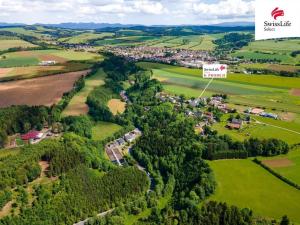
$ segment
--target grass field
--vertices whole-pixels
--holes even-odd
[[[84,33],[70,37],[64,38],[59,39],[59,41],[65,42],[71,44],[87,43],[88,41],[96,39],[100,39],[114,36],[114,33],[105,32],[101,33],[97,33],[87,32],[85,33]]]
[[[85,79],[85,87],[79,92],[74,96],[66,108],[63,112],[63,116],[76,116],[86,114],[88,113],[88,106],[86,105],[86,101],[89,94],[95,87],[105,84],[104,83],[105,74],[102,69],[100,69],[93,75]]]
[[[274,157],[269,158],[265,158],[261,157],[260,160],[262,160],[264,164],[265,162],[264,160],[268,160],[267,162],[271,162],[275,160],[276,160],[277,164],[279,161],[279,164],[281,160],[289,160],[287,161],[291,163],[278,165],[268,166],[283,176],[296,183],[300,185],[300,148],[299,148],[289,152],[287,155],[282,155]]]
[[[246,59],[274,59],[281,60],[282,63],[287,64],[295,64],[299,63],[300,59],[299,55],[296,57],[289,56],[291,52],[296,50],[300,50],[300,40],[298,39],[291,39],[289,40],[274,40],[258,41],[252,42],[247,46],[244,47],[240,50],[232,54],[232,56],[240,57],[242,56]]]
[[[20,47],[21,48],[25,48],[36,47],[36,45],[34,45],[28,42],[21,40],[15,39],[17,40],[1,40],[0,38],[0,51],[6,50],[12,48],[16,48]]]
[[[31,66],[35,66],[39,64],[39,62],[47,60],[53,60],[59,63],[64,63],[68,61],[91,61],[93,62],[102,58],[100,55],[92,53],[86,52],[81,52],[61,50],[38,50],[34,51],[24,51],[8,53],[0,56],[0,68],[7,67],[16,67]]]
[[[245,160],[222,160],[209,162],[209,164],[214,171],[217,183],[217,188],[216,193],[208,199],[224,202],[241,207],[247,207],[253,209],[256,216],[261,216],[271,218],[280,219],[283,215],[287,215],[295,223],[300,223],[300,203],[299,205],[300,197],[300,191],[283,182],[253,162],[249,159]]]
[[[96,41],[95,44],[100,46],[104,45],[123,46],[143,45],[147,46],[156,47],[161,47],[176,48],[196,50],[203,50],[210,51],[214,50],[215,46],[212,41],[217,38],[213,35],[201,35],[179,36],[164,36],[160,37],[156,36],[141,36],[141,33],[134,33],[137,35],[127,35],[120,37],[113,38],[111,37]]]
[[[97,122],[97,123],[92,129],[92,139],[96,141],[100,141],[105,139],[109,137],[121,129],[122,127],[117,124],[106,122]]]

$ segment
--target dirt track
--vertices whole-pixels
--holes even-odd
[[[13,105],[44,105],[49,106],[59,101],[64,93],[70,91],[73,87],[74,82],[82,76],[88,74],[89,70],[80,71],[49,76],[24,80],[15,81],[0,83],[0,108],[7,107]]]

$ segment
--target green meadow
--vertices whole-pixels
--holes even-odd
[[[249,45],[244,47],[240,50],[232,54],[231,55],[235,57],[242,57],[246,59],[274,59],[279,60],[284,64],[297,64],[300,62],[300,58],[299,55],[296,57],[292,57],[290,54],[291,52],[296,50],[300,50],[300,40],[298,39],[290,39],[288,40],[272,40],[260,41],[250,42]]]
[[[108,122],[97,122],[95,126],[92,129],[92,139],[96,141],[100,141],[105,139],[109,137],[118,131],[122,128],[120,125]]]
[[[298,146],[298,148],[291,151],[286,155],[282,155],[269,158],[263,157],[260,158],[260,160],[269,160],[276,159],[274,160],[282,159],[286,159],[290,160],[291,164],[289,165],[276,167],[272,167],[273,171],[274,170],[283,176],[296,183],[300,185],[300,172],[299,174],[300,168],[300,149]]]
[[[287,215],[293,222],[300,224],[300,203],[299,205],[300,197],[300,191],[283,182],[258,165],[254,163],[249,159],[244,160],[221,160],[209,162],[210,165],[214,172],[217,183],[217,189],[214,195],[207,200],[212,200],[219,201],[245,208],[251,208],[254,212],[256,216],[261,216],[269,218],[274,218],[279,220],[283,215]]]
[[[34,51],[29,51],[13,52],[4,54],[0,56],[0,67],[12,67],[31,66],[38,65],[39,62],[45,60],[54,60],[60,63],[60,62],[73,61],[91,61],[93,62],[102,58],[100,55],[93,53],[85,52],[81,52],[61,50],[36,50]]]
[[[91,76],[87,77],[85,80],[85,87],[81,90],[72,98],[70,102],[66,108],[63,112],[63,116],[76,116],[86,114],[88,113],[88,106],[86,105],[86,101],[89,94],[95,87],[99,86],[104,84],[105,72],[101,69]]]
[[[6,40],[0,39],[0,51],[6,50],[12,48],[27,48],[36,47],[36,45],[34,45],[26,41],[15,39],[10,39]]]

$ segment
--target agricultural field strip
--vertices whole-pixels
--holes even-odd
[[[272,75],[255,75],[235,74],[229,73],[227,79],[221,79],[221,81],[242,84],[252,84],[256,86],[269,87],[274,88],[285,89],[296,88],[300,88],[300,78],[289,77],[285,77]],[[194,77],[198,77],[196,78],[202,79],[202,69],[192,69],[181,67],[166,65],[153,63],[149,63],[149,65],[145,65],[142,61],[139,65],[148,69],[156,69],[183,76]]]
[[[264,87],[264,89],[255,85],[239,83],[237,82],[233,82],[221,80],[215,80],[212,84],[210,89],[215,89],[217,88],[213,86],[226,86],[229,88],[233,88],[238,90],[242,93],[239,94],[250,94],[252,90],[253,93],[257,92],[257,94],[261,94],[286,92],[286,89],[280,88],[268,87]],[[202,86],[204,87],[208,81],[207,80],[200,77],[190,76],[188,79],[181,75],[182,74],[177,74],[168,72],[161,70],[154,69],[153,71],[154,75],[154,79],[156,77],[168,78],[165,82],[177,84],[182,84],[184,85],[193,87],[194,86]]]

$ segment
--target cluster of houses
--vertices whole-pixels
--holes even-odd
[[[257,108],[247,108],[249,109],[245,110],[245,113],[256,115],[263,117],[271,118],[274,119],[278,119],[278,115],[277,114],[265,112],[263,109]]]
[[[129,149],[129,147],[136,139],[142,135],[142,132],[137,128],[134,129],[134,130],[127,133],[122,137],[115,140],[109,143],[105,146],[105,149],[106,153],[111,161],[121,166],[123,164],[124,160],[122,152],[124,148]]]
[[[122,46],[120,47],[107,47],[107,51],[114,53],[116,55],[122,56],[130,59],[134,61],[141,61],[143,60],[148,61],[159,62],[163,63],[180,65],[186,67],[201,68],[204,63],[210,63],[217,62],[217,58],[213,56],[207,51],[200,51],[184,49],[173,49],[162,47],[137,46]]]

